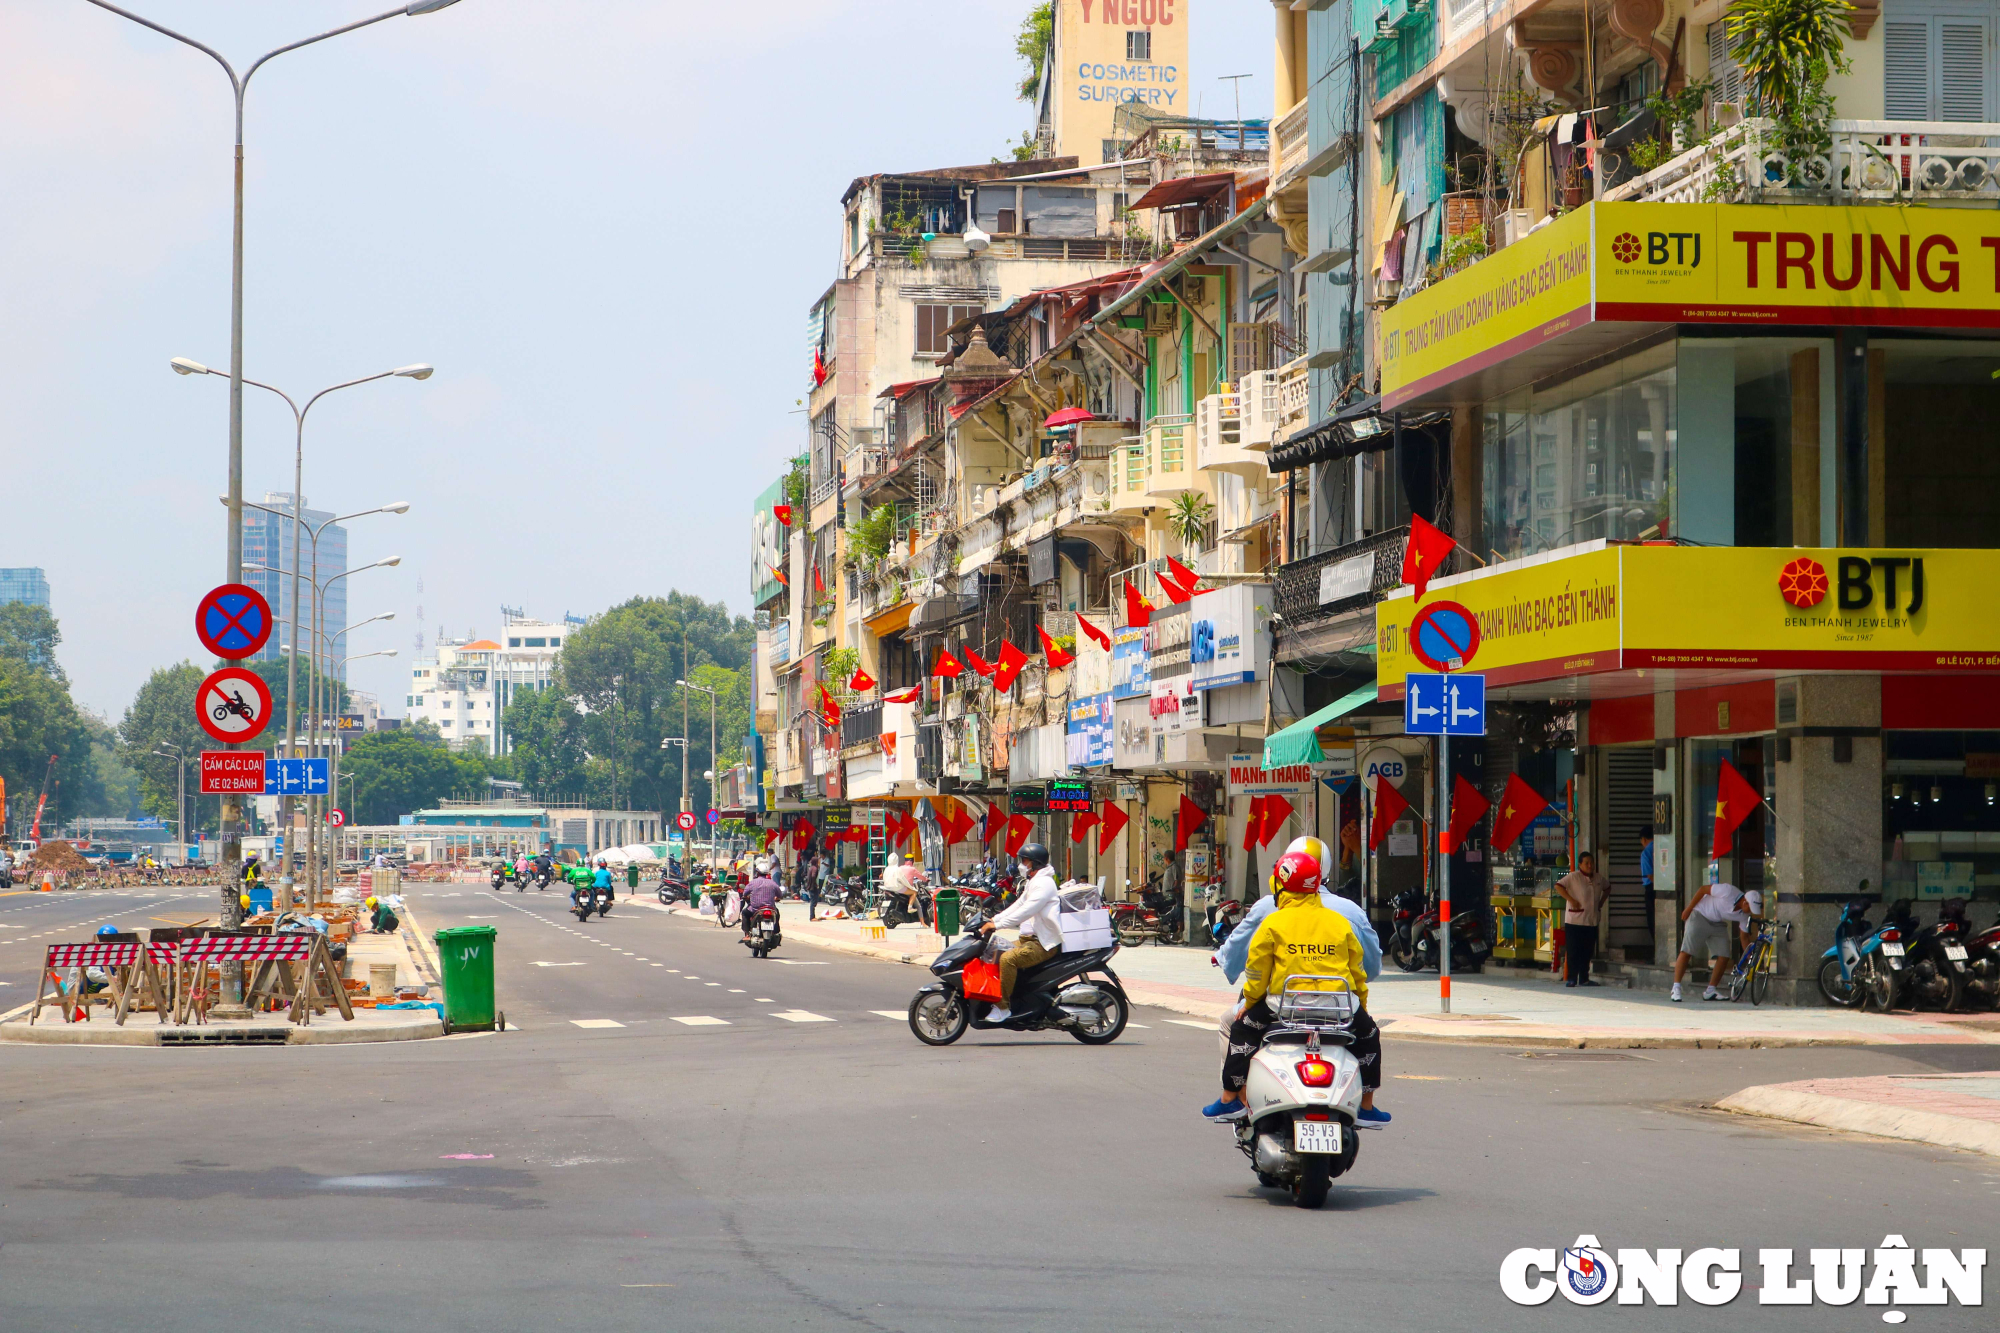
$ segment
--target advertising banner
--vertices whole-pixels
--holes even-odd
[[[1113,756],[1113,698],[1109,691],[1070,701],[1067,711],[1067,759],[1072,766],[1094,766],[1111,764]]]
[[[1112,669],[1111,691],[1115,699],[1143,698],[1150,696],[1150,678],[1147,628],[1127,626],[1113,630]]]
[[[1250,683],[1265,678],[1268,672],[1271,607],[1271,587],[1265,584],[1238,584],[1196,593],[1192,601],[1189,649],[1194,689],[1207,689]]]
[[[1268,769],[1262,767],[1260,753],[1234,753],[1229,757],[1227,784],[1230,795],[1298,795],[1309,791],[1316,776],[1313,769],[1305,764]]]

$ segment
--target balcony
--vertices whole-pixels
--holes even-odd
[[[1240,407],[1241,395],[1234,393],[1220,393],[1207,396],[1198,402],[1195,417],[1196,465],[1200,470],[1234,473],[1253,480],[1269,476],[1264,454],[1244,447]]]
[[[1905,204],[1952,201],[2000,202],[2000,123],[1840,120],[1830,122],[1832,152],[1789,158],[1780,149],[1773,121],[1752,118],[1603,195],[1606,202],[1855,203]]]
[[[1278,422],[1276,441],[1281,442],[1310,424],[1310,387],[1306,359],[1300,358],[1289,363],[1278,371]]]
[[[1273,181],[1284,181],[1305,164],[1309,155],[1308,144],[1308,101],[1303,98],[1271,125],[1271,177]]]
[[[1112,511],[1143,512],[1156,504],[1147,491],[1150,475],[1149,456],[1145,440],[1141,438],[1120,445],[1111,451],[1108,461],[1110,474],[1110,502]]]
[[[1146,479],[1146,493],[1157,499],[1169,499],[1181,493],[1206,489],[1195,466],[1190,437],[1191,417],[1185,414],[1155,417],[1147,426],[1142,436],[1148,460],[1149,474]]]
[[[1294,631],[1373,604],[1387,591],[1398,586],[1408,529],[1401,526],[1285,565],[1276,574],[1273,607],[1288,628]]]
[[[1243,448],[1261,453],[1268,450],[1279,430],[1281,415],[1280,405],[1283,370],[1249,372],[1243,376],[1239,384],[1240,423],[1239,434]]]

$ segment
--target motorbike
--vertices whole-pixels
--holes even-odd
[[[658,900],[664,905],[691,900],[691,893],[689,885],[662,872],[657,889]]]
[[[491,879],[491,886],[496,891],[502,891],[511,880],[516,886],[518,892],[521,882],[510,866],[497,866],[492,870]]]
[[[594,910],[600,917],[607,916],[612,907],[612,895],[604,889],[587,884],[574,887],[572,894],[572,909],[581,923],[587,921]]]
[[[1359,1152],[1356,1119],[1362,1094],[1360,1066],[1348,1047],[1358,1001],[1343,977],[1291,976],[1269,1005],[1276,1018],[1252,1060],[1243,1096],[1251,1114],[1234,1126],[1239,1149],[1249,1158],[1261,1186],[1288,1189],[1299,1208],[1316,1209],[1324,1204],[1332,1180],[1351,1171]]]
[[[1214,945],[1219,948],[1226,941],[1243,919],[1245,910],[1241,902],[1235,899],[1225,899],[1209,906],[1205,914],[1208,931]]]
[[[899,893],[885,893],[881,898],[879,906],[880,920],[885,929],[892,929],[901,924],[918,921],[928,926],[932,919],[932,895],[928,885],[918,885],[915,890],[917,901],[917,910],[913,913],[903,895]]]
[[[552,872],[547,866],[537,864],[532,871],[532,879],[538,891],[545,891],[552,881]]]
[[[1410,889],[1397,896],[1392,905],[1392,932],[1388,948],[1391,959],[1406,973],[1439,968],[1439,939],[1442,922],[1440,908],[1420,889]],[[1480,972],[1491,954],[1491,947],[1483,921],[1475,915],[1454,916],[1451,935],[1451,965],[1454,972]]]
[[[761,908],[744,907],[744,916],[748,933],[742,941],[755,958],[765,958],[782,943],[781,921],[777,907]]]
[[[829,903],[837,899],[840,903],[847,917],[858,921],[865,917],[867,908],[867,896],[865,884],[861,877],[852,877],[846,883],[844,891],[830,890]]]
[[[1962,1004],[1968,977],[1969,950],[1966,944],[1970,933],[1962,897],[1942,901],[1938,920],[1905,936],[1909,941],[1903,992],[1913,1009],[1955,1010]],[[1907,911],[1908,903],[1897,905]]]
[[[1017,975],[1011,1015],[999,1024],[986,1020],[995,1002],[965,994],[965,965],[981,958],[988,944],[979,931],[984,919],[972,916],[965,923],[966,936],[939,954],[929,968],[936,980],[920,988],[909,1005],[908,1021],[913,1034],[926,1045],[943,1046],[957,1042],[968,1030],[1065,1031],[1086,1045],[1105,1045],[1121,1035],[1128,1021],[1130,1004],[1109,962],[1120,946],[1061,953]]]
[[[1832,1005],[1890,1010],[1899,990],[1906,950],[1899,927],[1889,922],[1877,930],[1865,919],[1870,903],[1858,899],[1847,903],[1835,930],[1835,943],[1823,953],[1816,979],[1823,995]]]
[[[2000,918],[1995,923],[1965,942],[1968,951],[1967,976],[1964,998],[1967,1007],[1989,1009],[2000,1008]]]

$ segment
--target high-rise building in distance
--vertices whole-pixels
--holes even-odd
[[[291,642],[293,546],[293,494],[267,491],[260,502],[268,511],[245,508],[243,539],[244,582],[264,595],[273,608],[279,624],[256,660],[278,659]],[[301,594],[306,604],[300,619],[301,638],[309,637],[312,605],[311,581],[325,586],[329,578],[347,570],[347,531],[338,525],[323,528],[315,552],[311,531],[335,517],[332,513],[305,508],[302,515],[307,530],[301,534],[307,562],[301,573]],[[345,654],[339,636],[347,626],[346,582],[343,578],[328,587],[321,617],[322,643],[318,645],[322,672],[344,680],[346,671],[336,665]]]
[[[17,568],[0,568],[0,603],[25,602],[45,608],[51,607],[50,589],[44,570],[39,567],[21,567]]]

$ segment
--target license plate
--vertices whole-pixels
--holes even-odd
[[[1954,944],[1947,944],[1943,946],[1946,957],[1951,960],[1960,961],[1967,959],[1968,955],[1967,951],[1963,946]]]
[[[1334,1121],[1319,1121],[1301,1120],[1295,1122],[1295,1151],[1302,1153],[1338,1154],[1341,1150],[1341,1125]]]
[[[1489,951],[1489,946],[1482,942],[1476,943],[1472,946],[1472,952],[1476,954],[1482,954]]]
[[[1891,957],[1901,957],[1905,955],[1905,948],[1901,943],[1884,941],[1880,946],[1883,953]]]

